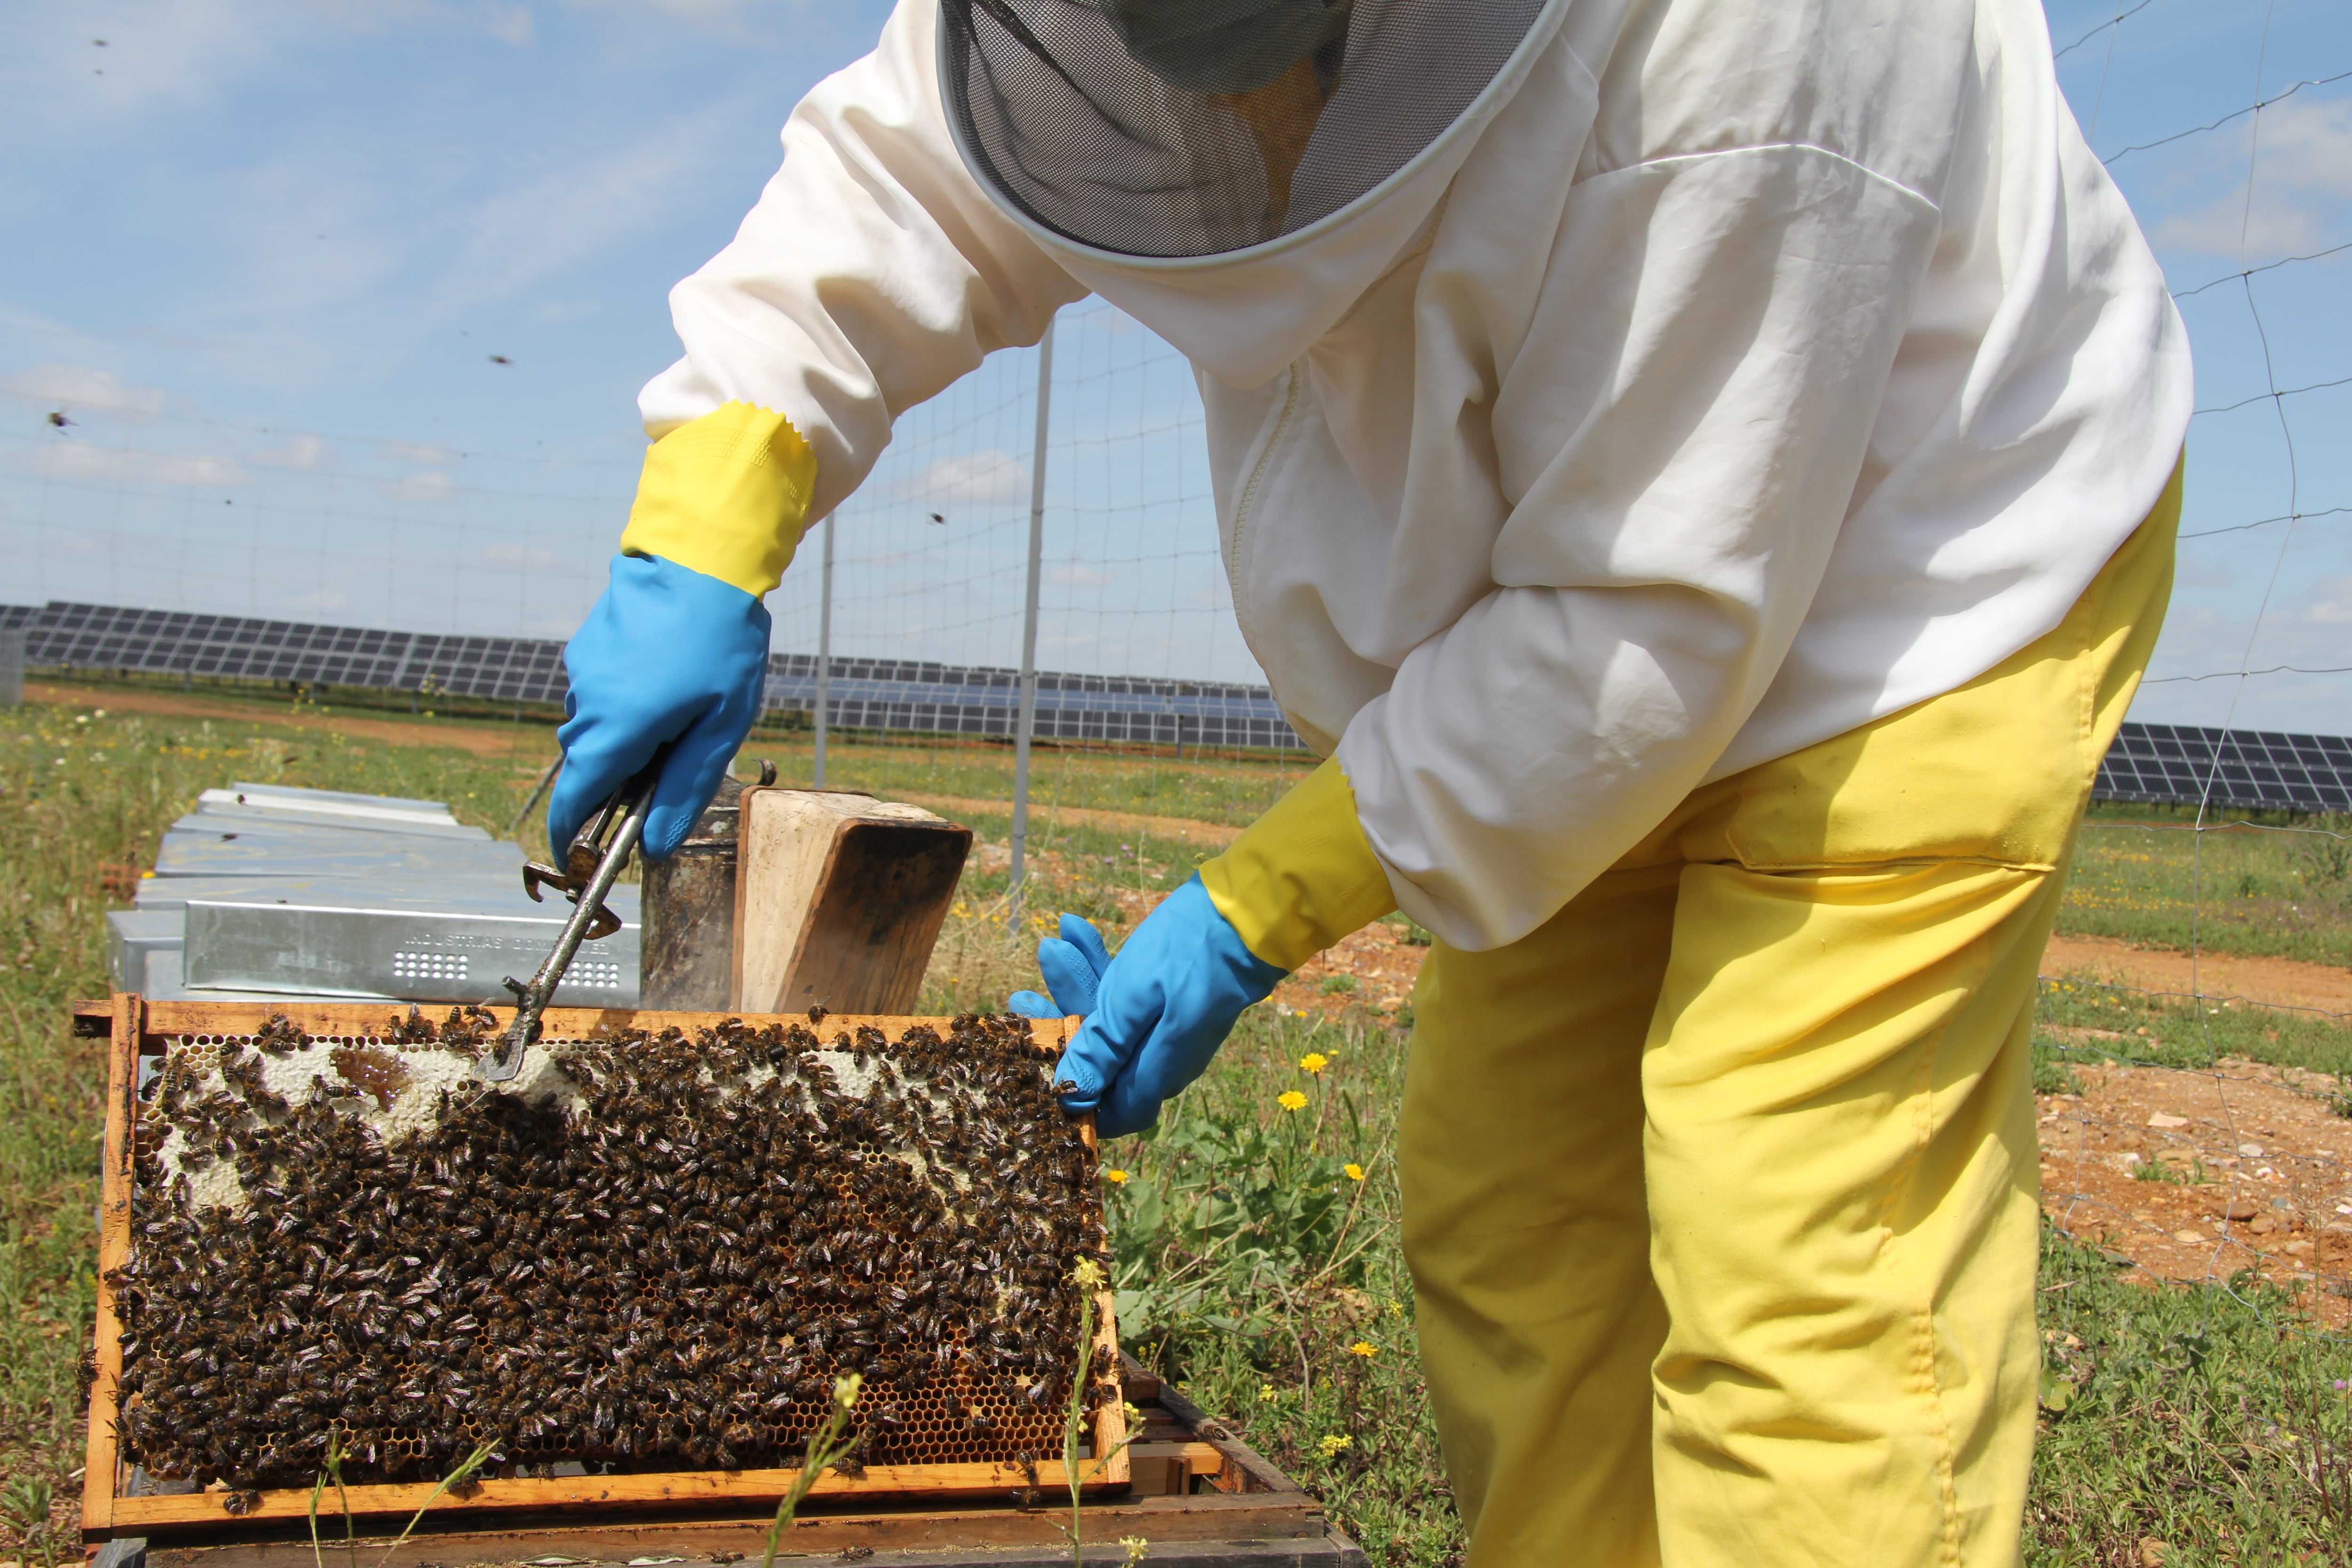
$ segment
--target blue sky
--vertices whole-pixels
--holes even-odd
[[[10,8],[0,19],[0,501],[1,600],[67,597],[436,629],[564,636],[596,592],[636,473],[635,389],[675,355],[665,290],[725,241],[776,161],[775,131],[805,88],[867,47],[884,7],[798,1],[146,0]],[[2221,6],[2209,0],[2054,0],[2049,14],[2067,92],[2160,250],[2182,301],[2200,362],[2182,582],[2140,717],[2352,731],[2352,675],[2212,676],[2240,668],[2352,666],[2352,251],[2237,278],[2238,271],[2352,243],[2352,80],[2294,85],[2352,71],[2352,11],[2335,0]],[[1182,364],[1126,320],[1092,304],[1065,317],[1055,388],[1044,659],[1068,668],[1250,679],[1217,568],[1196,408]],[[835,633],[843,650],[998,663],[1016,657],[1034,362],[1014,353],[902,424],[900,443],[839,522]],[[779,647],[813,646],[815,541],[776,600]]]

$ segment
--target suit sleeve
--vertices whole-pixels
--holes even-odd
[[[998,348],[1035,343],[1058,308],[1086,293],[992,203],[967,171],[950,137],[936,79],[934,0],[901,0],[873,53],[818,85],[794,110],[782,134],[785,159],[729,247],[671,291],[672,316],[685,355],[644,388],[639,403],[647,434],[656,440],[734,402],[782,415],[814,455],[814,478],[806,516],[819,519],[839,505],[871,471],[900,412],[938,394]]]

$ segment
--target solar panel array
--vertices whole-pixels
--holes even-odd
[[[1239,684],[1039,672],[1034,734],[1041,738],[1145,745],[1305,749],[1265,687]],[[1012,737],[1018,715],[1018,671],[1009,668],[885,659],[835,659],[828,681],[829,722],[836,727]],[[769,708],[814,712],[816,686],[814,655],[772,656],[767,691]]]
[[[222,616],[53,602],[37,610],[29,626],[27,662],[37,666],[124,670],[382,688],[530,701],[560,700],[564,689],[560,642],[413,633]]]
[[[2099,798],[2130,802],[2194,804],[2204,798],[2210,781],[2210,803],[2217,805],[2334,812],[2352,812],[2352,738],[2126,722],[2103,762],[2095,792]]]
[[[561,642],[371,630],[291,622],[52,602],[41,607],[0,605],[0,631],[26,630],[27,666],[172,673],[370,687],[525,701],[561,701],[565,690]],[[2095,794],[2104,800],[2166,804],[2209,802],[2229,807],[2352,812],[2352,738],[2126,723],[2100,769]],[[1038,738],[1139,745],[1304,750],[1265,686],[1040,672],[1034,731]],[[1012,737],[1018,715],[1017,671],[896,659],[837,658],[829,672],[829,721],[833,728]],[[814,655],[772,655],[766,700],[771,710],[813,712],[817,685]]]

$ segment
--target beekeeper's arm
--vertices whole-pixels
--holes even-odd
[[[640,407],[652,445],[609,586],[566,649],[565,768],[551,800],[548,825],[558,853],[598,804],[673,739],[645,837],[650,856],[669,854],[711,795],[758,712],[771,626],[761,598],[777,584],[809,520],[828,514],[861,483],[888,441],[894,418],[969,373],[993,349],[1036,342],[1059,306],[1085,293],[972,184],[945,132],[933,68],[925,7],[898,7],[875,52],[819,85],[794,110],[782,134],[786,159],[729,247],[671,292],[672,314],[686,354],[644,390]]]
[[[1774,679],[1811,602],[1862,472],[1883,389],[1938,228],[1929,203],[1818,148],[1766,148],[1661,161],[1586,179],[1572,192],[1550,262],[1542,317],[1492,405],[1499,452],[1548,454],[1538,470],[1500,476],[1513,509],[1491,552],[1495,589],[1403,659],[1390,690],[1356,713],[1330,761],[1150,918],[1099,973],[1068,931],[1044,967],[1092,1005],[1062,1069],[1073,1109],[1095,1109],[1105,1132],[1148,1127],[1161,1100],[1199,1073],[1241,1008],[1319,949],[1398,904],[1452,944],[1481,950],[1517,941],[1559,910],[1706,777]]]

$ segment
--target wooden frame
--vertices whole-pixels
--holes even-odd
[[[165,1038],[187,1035],[248,1035],[277,1013],[312,1035],[381,1035],[390,1014],[387,1004],[149,1002],[133,994],[111,998],[95,1344],[83,1506],[84,1542],[306,1521],[311,1498],[308,1488],[263,1490],[241,1516],[226,1512],[226,1488],[167,1495],[129,1495],[116,1435],[122,1331],[109,1276],[128,1258],[132,1215],[138,1058]],[[437,1520],[509,1515],[682,1509],[771,1511],[798,1477],[793,1468],[482,1479],[461,1498],[446,1492],[432,1506]],[[1035,1464],[870,1465],[856,1479],[828,1472],[812,1489],[813,1498],[968,1495],[1025,1489],[1066,1492],[1068,1476],[1058,1458]],[[559,1040],[672,1026],[689,1031],[740,1017],[745,1024],[809,1023],[805,1016],[551,1008],[544,1016],[545,1037]],[[1083,1486],[1094,1493],[1125,1490],[1131,1479],[1124,1409],[1112,1398],[1095,1415],[1092,1460],[1082,1462]],[[436,1489],[430,1483],[351,1487],[347,1493],[354,1520],[399,1521],[424,1506]],[[1096,1300],[1095,1377],[1111,1384],[1119,1365],[1112,1294],[1106,1283]],[[922,1023],[947,1032],[946,1018],[826,1016],[820,1026],[827,1033],[870,1024],[894,1035]],[[1033,1020],[1032,1039],[1041,1053],[1058,1053],[1079,1020]],[[1091,1117],[1080,1129],[1088,1150],[1097,1146]],[[95,1006],[77,1010],[94,1023]]]

